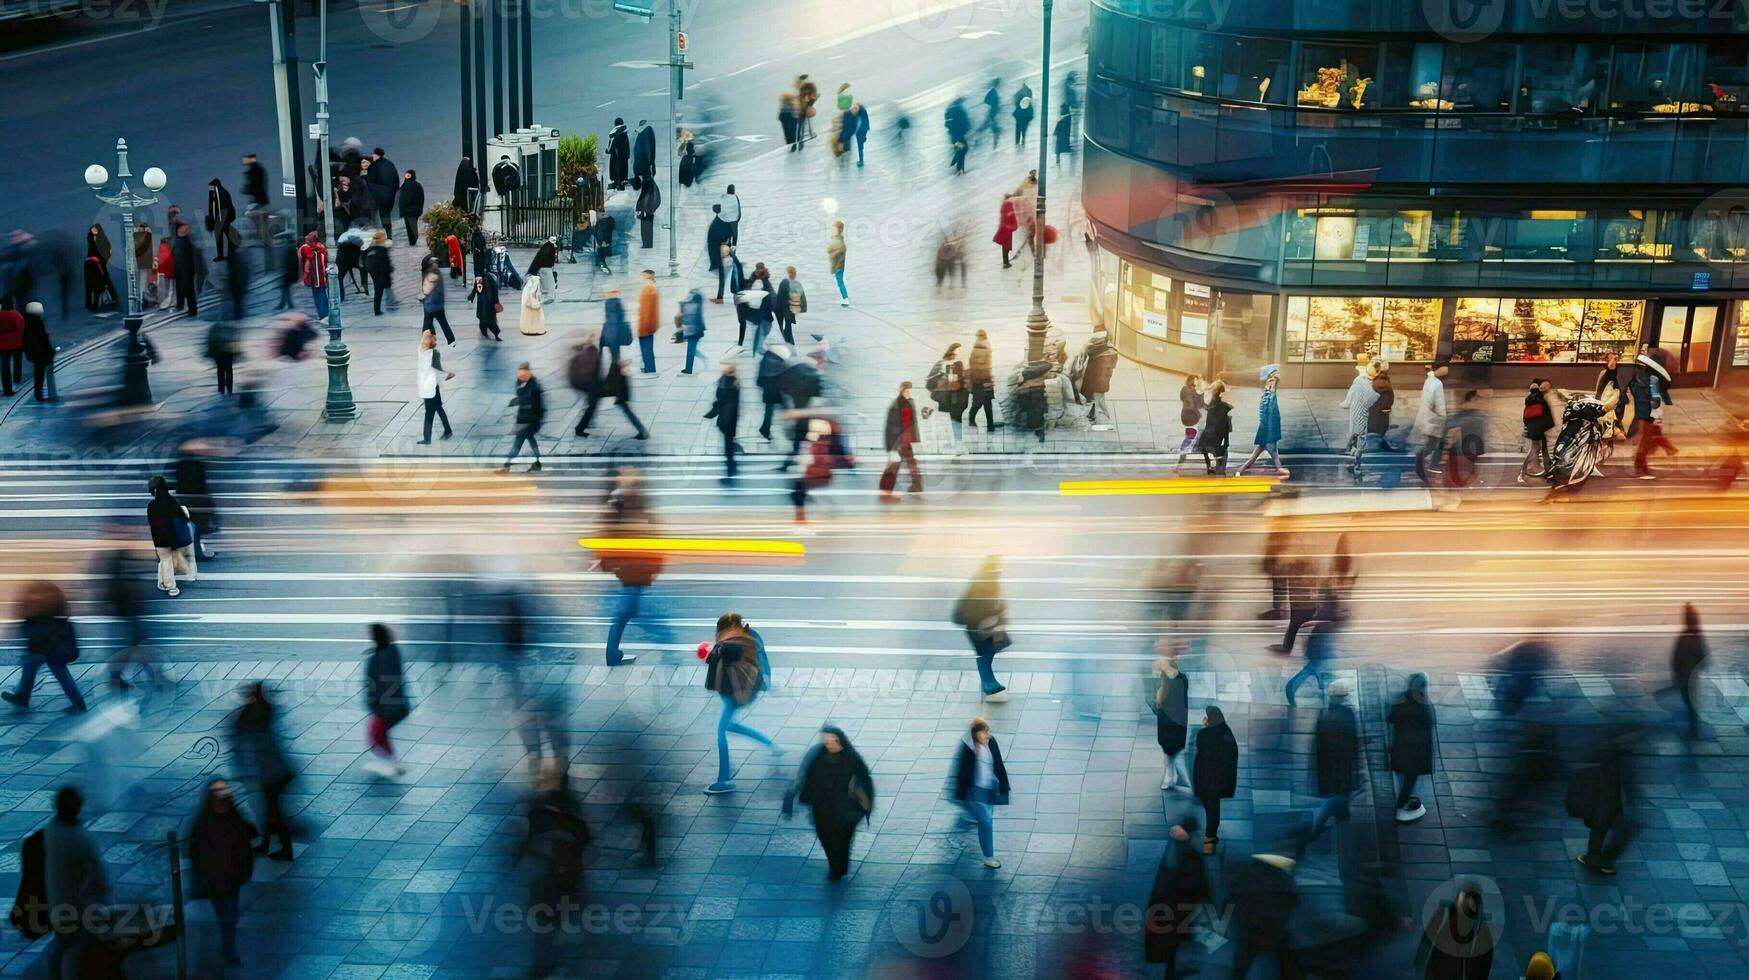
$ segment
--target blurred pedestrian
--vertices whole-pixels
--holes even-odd
[[[277,861],[291,861],[293,857],[291,830],[280,800],[296,776],[286,755],[277,730],[276,709],[264,683],[257,681],[244,688],[244,703],[234,719],[234,757],[254,779],[262,801],[262,823],[260,839],[254,850]],[[271,844],[277,838],[282,846],[274,851]]]
[[[319,231],[312,230],[306,234],[304,243],[299,250],[300,280],[309,289],[318,319],[327,319],[329,311],[329,299],[328,254]],[[178,266],[182,263],[179,257]]]
[[[1683,628],[1676,641],[1671,658],[1672,686],[1680,697],[1685,709],[1687,724],[1687,739],[1694,740],[1699,738],[1699,717],[1695,701],[1698,676],[1709,658],[1708,645],[1702,633],[1698,613],[1692,603],[1685,603],[1683,610]]]
[[[501,330],[498,318],[502,311],[502,306],[499,296],[498,286],[494,278],[488,275],[478,275],[475,279],[468,298],[474,305],[481,337],[489,337],[496,341],[502,342]]]
[[[874,801],[874,788],[869,768],[840,728],[822,725],[820,743],[809,752],[784,800],[783,812],[787,819],[792,813],[796,799],[811,809],[816,835],[827,858],[829,882],[839,881],[849,874],[849,861],[856,825],[870,818]]]
[[[818,87],[806,74],[797,75],[796,86],[798,113],[798,148],[807,141],[815,137],[813,122],[817,112],[817,104],[819,96]]]
[[[790,152],[800,151],[802,142],[800,128],[801,119],[796,96],[791,93],[785,93],[780,96],[778,119],[785,144]]]
[[[1391,771],[1401,778],[1395,804],[1397,822],[1412,822],[1425,817],[1427,810],[1413,791],[1419,779],[1432,774],[1436,743],[1436,721],[1428,690],[1427,674],[1417,672],[1410,675],[1404,693],[1394,700],[1386,716],[1389,733],[1388,758]]]
[[[767,748],[775,757],[781,757],[785,752],[764,734],[737,721],[738,714],[753,703],[769,685],[769,669],[762,637],[736,611],[722,614],[717,621],[714,641],[706,657],[706,687],[719,695],[721,711],[717,728],[718,771],[716,780],[705,789],[706,795],[718,795],[734,791],[727,735],[738,734],[751,739]]]
[[[956,224],[943,232],[936,251],[934,263],[935,284],[938,288],[957,276],[961,288],[966,287],[966,268],[964,252],[964,235],[962,229]]]
[[[803,417],[806,427],[806,458],[801,473],[792,485],[791,498],[795,511],[795,524],[806,523],[805,509],[808,491],[821,489],[829,484],[836,470],[854,468],[854,459],[844,446],[842,433],[834,422],[826,417]]]
[[[1576,860],[1588,870],[1606,876],[1615,874],[1614,860],[1626,846],[1633,830],[1627,821],[1625,793],[1627,782],[1624,759],[1628,747],[1619,733],[1614,737],[1608,738],[1592,751],[1589,763],[1575,770],[1568,788],[1566,803],[1569,816],[1580,818],[1589,832],[1586,849]]]
[[[455,234],[444,235],[444,259],[449,271],[449,279],[462,280],[464,276],[464,260],[460,238]]]
[[[864,168],[865,158],[865,147],[871,128],[871,119],[866,105],[859,102],[852,105],[850,112],[855,122],[854,135],[857,154],[857,168]]]
[[[905,380],[900,385],[896,398],[889,404],[885,420],[883,444],[888,456],[888,463],[880,478],[879,485],[882,501],[891,503],[897,500],[895,492],[899,470],[902,464],[909,472],[908,494],[920,494],[923,488],[920,470],[913,447],[920,441],[919,432],[920,416],[911,395],[912,384]]]
[[[208,540],[219,532],[219,523],[213,495],[209,483],[205,454],[193,444],[183,446],[171,471],[175,484],[175,493],[188,512],[193,528],[195,540],[193,545],[196,556],[202,561],[216,558]]]
[[[240,186],[241,193],[249,202],[251,211],[266,208],[270,201],[267,183],[267,172],[255,153],[246,153],[241,158],[243,174]]]
[[[956,175],[963,175],[969,147],[971,124],[963,99],[956,97],[948,106],[944,113],[944,126],[946,130],[950,149],[950,171]]]
[[[197,248],[191,235],[191,226],[186,222],[178,222],[175,226],[171,247],[175,282],[176,307],[183,310],[192,318],[198,316],[198,297],[200,281],[205,275],[205,258]]]
[[[368,243],[367,233],[362,226],[352,226],[342,231],[336,239],[334,284],[338,290],[338,299],[344,303],[347,283],[353,284],[355,292],[368,294],[368,286],[358,278],[363,266],[362,259],[364,249]]]
[[[23,357],[32,364],[34,400],[38,402],[53,401],[56,397],[53,372],[53,364],[58,349],[54,345],[47,330],[42,303],[34,301],[25,304],[24,312]],[[45,381],[47,394],[45,398]]]
[[[833,225],[833,234],[829,237],[826,250],[830,269],[841,297],[841,306],[846,307],[850,305],[847,288],[845,282],[846,246],[844,233],[845,227],[843,221],[835,221]]]
[[[167,310],[180,304],[177,293],[177,279],[175,273],[175,244],[176,232],[175,223],[171,222],[167,228],[164,236],[159,240],[151,269],[152,275],[158,286],[158,309]]]
[[[970,420],[975,428],[980,409],[984,414],[987,432],[993,432],[1000,424],[993,420],[994,386],[993,352],[986,331],[980,327],[975,334],[969,359],[967,376],[971,392]]]
[[[1418,465],[1422,473],[1443,468],[1447,421],[1447,401],[1444,379],[1449,373],[1449,366],[1441,363],[1429,364],[1413,428],[1413,434],[1422,444],[1417,456]]]
[[[238,953],[236,935],[242,886],[253,878],[253,863],[250,842],[255,835],[254,829],[238,810],[229,785],[222,778],[208,782],[203,802],[188,834],[189,853],[196,879],[197,891],[204,894],[211,904],[218,924],[223,967],[242,966]]]
[[[452,438],[453,431],[442,403],[440,386],[441,382],[453,379],[456,373],[442,369],[435,345],[435,335],[429,332],[421,332],[416,366],[416,387],[424,407],[423,435],[418,445],[430,445],[434,418],[443,421],[443,439]]]
[[[1315,790],[1321,801],[1299,850],[1303,854],[1305,848],[1324,833],[1332,819],[1345,824],[1350,818],[1350,797],[1358,789],[1359,745],[1358,722],[1351,705],[1348,687],[1343,681],[1333,681],[1326,690],[1327,699],[1316,723],[1314,734],[1314,764]]]
[[[277,278],[278,300],[274,312],[290,311],[293,307],[291,290],[292,286],[301,282],[301,272],[300,249],[294,245],[295,239],[287,232],[275,236],[271,252],[272,260],[278,268]]]
[[[1667,351],[1648,345],[1637,358],[1637,370],[1630,388],[1634,403],[1634,425],[1638,430],[1640,439],[1634,458],[1634,471],[1637,478],[1644,480],[1656,479],[1647,465],[1652,450],[1661,449],[1668,456],[1677,455],[1677,448],[1665,437],[1662,426],[1666,406],[1674,403],[1669,392],[1671,380]]]
[[[463,156],[458,163],[452,191],[453,204],[458,208],[471,213],[476,210],[476,199],[481,184],[479,171],[470,157]]]
[[[594,390],[587,395],[587,404],[576,430],[577,435],[586,437],[600,400],[610,398],[634,426],[636,439],[641,441],[649,439],[650,432],[633,411],[630,405],[629,365],[614,360],[609,363]]]
[[[700,290],[695,288],[681,301],[677,318],[680,338],[685,343],[685,362],[681,374],[689,376],[694,374],[699,345],[706,331],[706,325],[703,312],[704,298]]]
[[[419,223],[425,207],[425,195],[423,187],[416,178],[416,172],[410,169],[405,171],[398,191],[399,199],[398,210],[403,223],[409,247],[416,245]]]
[[[1176,980],[1180,975],[1176,961],[1179,948],[1201,931],[1195,923],[1202,905],[1211,900],[1212,895],[1203,862],[1192,841],[1197,825],[1194,816],[1187,816],[1170,828],[1169,837],[1151,887],[1144,921],[1144,957],[1146,962],[1164,964],[1164,980]]]
[[[1087,418],[1093,431],[1105,431],[1114,428],[1106,397],[1109,392],[1112,378],[1118,359],[1118,352],[1110,345],[1108,333],[1101,329],[1094,331],[1078,355],[1070,373],[1076,381],[1076,396],[1090,404]]]
[[[1248,859],[1240,861],[1233,870],[1223,902],[1232,915],[1233,923],[1228,934],[1235,939],[1232,977],[1239,980],[1247,977],[1257,957],[1265,952],[1274,958],[1279,977],[1304,977],[1304,972],[1289,946],[1289,919],[1298,899],[1292,872],[1295,862],[1277,854],[1254,854]]]
[[[614,190],[623,189],[630,174],[631,145],[626,125],[622,117],[615,117],[607,141],[607,154],[609,165],[609,187]]]
[[[609,261],[614,253],[616,222],[612,214],[603,214],[594,225],[596,248],[596,268],[603,273],[611,272]]]
[[[1487,980],[1491,973],[1494,950],[1499,938],[1484,912],[1482,890],[1475,881],[1466,881],[1460,887],[1453,901],[1441,904],[1425,926],[1417,957],[1418,975],[1426,980]]]
[[[455,346],[455,336],[447,320],[446,309],[446,286],[435,261],[429,261],[423,271],[421,288],[422,330],[432,334],[437,326],[442,328],[446,344],[451,347]]]
[[[87,978],[97,973],[86,961],[86,951],[101,939],[92,934],[106,914],[110,896],[108,878],[97,840],[80,822],[84,799],[76,788],[64,785],[54,794],[54,817],[43,826],[43,865],[46,902],[53,913],[53,937],[48,964],[48,976],[52,979],[67,977]]]
[[[800,282],[797,268],[792,265],[785,267],[785,276],[777,285],[773,300],[773,313],[785,343],[793,346],[795,342],[795,328],[799,321],[799,315],[807,312],[807,299],[805,290]]]
[[[176,576],[182,573],[190,582],[196,578],[198,567],[193,547],[195,536],[194,524],[187,508],[171,491],[167,481],[161,476],[151,478],[148,488],[152,498],[147,508],[147,517],[154,548],[158,557],[157,587],[172,597],[179,595]]]
[[[1195,753],[1192,771],[1192,792],[1205,811],[1205,831],[1202,850],[1204,854],[1214,854],[1218,845],[1222,800],[1233,798],[1236,794],[1239,753],[1235,737],[1219,707],[1211,704],[1205,708],[1205,714],[1195,740]]]
[[[1001,570],[999,556],[989,555],[970,583],[953,610],[952,621],[964,629],[973,648],[984,700],[991,703],[1008,701],[1004,686],[998,682],[993,671],[994,656],[1012,644],[1006,626],[1006,605],[1001,595]]]
[[[654,177],[656,162],[655,147],[656,143],[654,130],[647,120],[640,119],[632,145],[632,180],[634,188],[640,190],[655,183]]]
[[[1347,438],[1344,451],[1352,454],[1366,434],[1368,415],[1374,396],[1372,386],[1373,375],[1369,369],[1373,359],[1370,354],[1362,353],[1356,356],[1355,375],[1338,407],[1347,410]]]
[[[1015,146],[1025,146],[1028,132],[1035,114],[1032,89],[1023,81],[1013,95],[1011,114],[1015,124]]]
[[[15,386],[22,388],[23,382],[25,320],[23,313],[13,308],[11,297],[0,298],[0,380],[5,397],[13,396]]]
[[[1552,411],[1547,396],[1552,387],[1550,381],[1533,377],[1524,400],[1522,415],[1525,454],[1518,471],[1516,479],[1519,484],[1525,484],[1529,475],[1542,475],[1549,469],[1550,463],[1547,434],[1554,426]],[[1533,460],[1540,461],[1540,470],[1534,474],[1529,471]],[[1641,400],[1636,396],[1636,425],[1639,418]]]
[[[1014,197],[1004,197],[999,206],[998,225],[992,239],[1001,248],[1002,268],[1007,269],[1012,267],[1011,254],[1014,250],[1014,236],[1020,225],[1018,210],[1018,203]]]
[[[1052,134],[1054,143],[1053,164],[1060,170],[1063,156],[1068,155],[1073,163],[1073,119],[1069,105],[1065,104],[1059,107],[1059,115],[1053,126]]]
[[[232,196],[217,177],[209,179],[205,228],[213,237],[215,245],[215,261],[222,262],[226,259],[227,247],[234,247],[232,228],[236,219],[236,212]]]
[[[19,633],[24,646],[22,669],[16,690],[0,691],[0,698],[20,709],[29,709],[38,670],[46,667],[60,685],[69,702],[68,713],[83,713],[87,706],[68,668],[79,656],[77,637],[71,621],[65,596],[60,588],[49,582],[35,581],[22,586],[16,609],[20,621]]]
[[[364,271],[372,287],[373,305],[373,314],[380,316],[383,312],[383,302],[386,295],[391,311],[398,308],[393,289],[393,269],[390,237],[385,229],[377,229],[373,234],[361,260]]]
[[[609,667],[636,661],[636,654],[624,654],[620,648],[624,632],[633,618],[640,618],[644,598],[665,563],[661,552],[646,551],[610,552],[600,555],[600,567],[620,581],[620,593],[606,639],[605,662]],[[614,538],[634,538],[654,536],[641,476],[635,468],[623,467],[618,471],[614,490],[610,493],[606,510],[608,526]]]
[[[925,388],[938,409],[949,416],[952,444],[956,453],[963,453],[963,415],[969,400],[969,394],[965,367],[958,355],[960,344],[950,344],[942,356],[931,369],[925,380]]]
[[[1207,401],[1201,377],[1195,374],[1189,374],[1180,389],[1179,395],[1181,406],[1180,422],[1184,427],[1184,437],[1180,444],[1178,458],[1174,465],[1173,474],[1177,475],[1186,459],[1195,446]]]
[[[558,937],[577,929],[570,912],[582,907],[579,894],[583,887],[586,868],[585,860],[592,838],[581,812],[581,805],[569,785],[568,760],[551,760],[541,766],[527,813],[527,834],[519,862],[526,867],[529,881],[528,927],[533,939],[532,977],[562,975],[557,947]]]
[[[516,408],[514,439],[508,456],[500,472],[507,473],[526,442],[536,459],[529,467],[528,472],[539,472],[542,468],[538,438],[538,432],[544,420],[545,410],[543,392],[539,382],[533,377],[529,362],[523,362],[518,368],[516,375],[516,391],[509,404]]]
[[[725,469],[724,480],[732,480],[736,475],[737,432],[740,406],[740,390],[733,361],[726,360],[721,363],[721,373],[716,386],[712,406],[704,417],[715,420],[716,427],[723,438],[723,452]]]
[[[735,294],[736,313],[741,326],[741,337],[744,341],[747,325],[751,323],[753,330],[752,354],[757,357],[765,346],[774,317],[772,309],[769,275],[762,263],[757,263],[754,272],[748,277],[745,288]]]
[[[1160,788],[1164,791],[1174,789],[1182,782],[1187,788],[1192,784],[1183,760],[1183,751],[1187,743],[1189,719],[1188,707],[1189,683],[1180,666],[1176,642],[1163,637],[1156,645],[1156,657],[1152,668],[1153,694],[1150,704],[1156,719],[1156,741],[1164,756],[1164,773]]]
[[[144,292],[148,287],[153,287],[156,280],[153,267],[153,260],[155,255],[154,238],[150,225],[143,219],[137,220],[132,230],[132,244],[138,282],[135,288],[142,290],[142,307],[147,308],[155,304],[156,298],[147,299]],[[151,292],[156,293],[156,289],[152,288]]]
[[[364,765],[365,770],[386,777],[403,775],[405,771],[396,761],[396,756],[390,737],[392,728],[407,718],[411,711],[411,692],[404,675],[401,654],[389,627],[381,623],[375,623],[370,626],[372,646],[367,652],[365,675],[367,718],[367,737],[371,754]]]
[[[1243,476],[1266,450],[1278,475],[1287,472],[1282,465],[1278,446],[1282,435],[1282,426],[1277,393],[1280,377],[1278,365],[1270,364],[1259,369],[1259,378],[1262,384],[1262,393],[1259,405],[1258,423],[1252,455],[1238,469],[1238,475]]]
[[[611,364],[615,369],[619,366],[622,348],[633,343],[633,334],[627,319],[619,288],[611,286],[604,291],[603,310],[603,325],[600,335],[600,346],[609,353]]]
[[[655,337],[660,327],[660,292],[656,284],[654,270],[646,269],[641,272],[641,285],[638,300],[637,340],[642,364],[642,373],[649,374],[657,373],[654,350]]]
[[[999,869],[1002,863],[994,855],[994,807],[1007,804],[1011,786],[998,742],[991,733],[989,723],[981,717],[976,717],[971,722],[967,733],[962,738],[956,754],[953,798],[963,806],[977,827],[979,844],[985,868]]]
[[[635,205],[635,214],[639,223],[641,249],[651,249],[655,245],[653,240],[656,215],[660,208],[662,200],[656,181],[646,178],[639,192]]]
[[[1367,373],[1371,380],[1372,397],[1368,405],[1366,432],[1356,444],[1351,465],[1351,474],[1357,481],[1361,479],[1364,453],[1375,448],[1381,452],[1393,451],[1389,438],[1394,408],[1395,394],[1390,363],[1382,359],[1375,359],[1369,364]]]
[[[1002,100],[999,93],[1000,79],[992,79],[982,100],[986,114],[980,129],[990,134],[992,142],[992,149],[1000,146],[1001,130],[999,120],[1002,104]]]
[[[1324,614],[1326,581],[1319,571],[1315,558],[1295,555],[1272,558],[1272,567],[1266,570],[1272,580],[1272,588],[1277,582],[1285,585],[1288,616],[1288,622],[1281,642],[1270,645],[1269,649],[1276,654],[1284,655],[1291,654],[1299,631]]]

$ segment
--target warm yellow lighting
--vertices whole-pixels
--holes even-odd
[[[762,554],[800,556],[806,552],[803,543],[790,541],[743,539],[637,538],[585,538],[578,541],[581,547],[597,552],[687,554]]]
[[[1059,493],[1064,496],[1196,495],[1201,494],[1239,494],[1268,493],[1278,480],[1271,478],[1215,478],[1211,477],[1146,480],[1118,480],[1064,481],[1059,484]]]

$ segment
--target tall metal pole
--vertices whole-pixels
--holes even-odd
[[[475,142],[469,149],[469,155],[477,170],[485,158],[485,148],[488,137],[487,121],[486,40],[485,26],[486,12],[491,0],[475,0],[467,7],[472,35],[475,129]]]
[[[1044,241],[1046,221],[1047,146],[1050,141],[1041,135],[1038,139],[1037,196],[1033,241],[1034,255],[1032,308],[1027,318],[1027,362],[1034,363],[1044,360],[1046,336],[1051,324],[1044,308]],[[1042,64],[1038,118],[1049,124],[1048,108],[1050,85],[1051,32],[1053,0],[1042,0],[1043,19]]]
[[[505,49],[503,4],[506,0],[486,0],[491,38],[492,58],[492,135],[501,136],[507,131],[504,124],[505,110],[504,76],[506,55]],[[475,162],[483,180],[489,169],[488,162],[483,156]],[[484,187],[480,197],[484,199]]]
[[[678,138],[679,134],[677,101],[682,97],[684,64],[678,41],[681,23],[680,0],[670,0],[669,31],[669,62],[671,69],[668,106],[669,110],[670,153],[668,181],[668,208],[667,225],[670,277],[679,275],[677,223],[678,210],[677,175],[679,152]]]
[[[178,835],[175,831],[169,831],[166,840],[169,861],[172,899],[172,925],[178,936],[176,956],[176,980],[186,980],[188,973],[184,901],[182,882],[181,851]]]
[[[500,0],[509,7],[500,15],[496,26],[505,39],[501,49],[505,54],[507,66],[506,88],[508,97],[507,114],[508,127],[500,131],[499,135],[521,126],[519,51],[520,47],[519,8],[525,0]]]
[[[466,0],[461,1],[458,21],[460,81],[460,102],[462,127],[461,156],[471,156],[474,142],[473,135],[474,110],[472,102],[475,88],[472,70],[474,64],[471,50],[472,34],[472,4]]]
[[[518,0],[518,41],[520,48],[521,74],[521,99],[522,115],[518,123],[519,128],[534,125],[533,101],[532,40],[532,18],[529,0]]]
[[[121,208],[122,234],[120,240],[124,252],[127,286],[124,325],[127,334],[121,402],[126,405],[146,405],[152,400],[148,377],[150,356],[141,337],[143,316],[133,244],[134,210],[156,202],[156,197],[144,198],[137,197],[127,182],[132,176],[128,161],[128,150],[125,139],[117,139],[117,171],[120,187],[117,195],[105,196],[99,190],[98,199]]]
[[[294,37],[295,13],[292,6],[277,0],[267,0],[272,51],[274,83],[279,126],[281,182],[292,186],[298,236],[312,223],[311,205],[304,168],[301,98]]]
[[[327,0],[319,0],[319,59],[314,66],[318,151],[325,214],[328,218],[328,278],[330,285],[338,282],[337,251],[340,229],[332,192],[332,170],[329,164],[330,116],[326,74],[327,20]],[[348,382],[349,351],[342,340],[341,302],[332,298],[329,303],[329,342],[324,348],[328,370],[328,390],[322,419],[327,422],[346,422],[357,418],[357,411]]]

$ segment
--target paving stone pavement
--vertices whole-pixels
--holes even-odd
[[[697,665],[608,667],[548,662],[523,669],[524,695],[565,699],[572,779],[596,835],[578,933],[559,940],[573,975],[643,977],[911,975],[938,952],[954,971],[1049,976],[1085,950],[1068,914],[1143,901],[1171,822],[1196,804],[1158,788],[1161,764],[1139,677],[1038,672],[1007,674],[1013,701],[980,706],[973,671],[776,667],[774,689],[744,716],[790,751],[782,761],[732,738],[739,793],[710,798],[717,708]],[[408,671],[417,709],[393,734],[408,774],[390,782],[364,773],[358,664],[345,661],[215,661],[168,664],[177,689],[148,710],[129,741],[128,794],[92,820],[120,900],[168,901],[163,835],[186,824],[204,779],[229,767],[228,718],[242,680],[269,678],[282,708],[280,726],[300,775],[288,800],[300,838],[296,862],[261,862],[244,895],[245,976],[493,977],[525,975],[533,943],[526,926],[527,867],[520,862],[528,761],[504,680],[491,665],[415,663]],[[1634,750],[1641,776],[1632,811],[1641,828],[1611,880],[1582,878],[1573,862],[1585,830],[1560,813],[1558,786],[1537,793],[1510,836],[1488,829],[1511,739],[1483,673],[1435,678],[1441,752],[1423,823],[1392,824],[1381,734],[1383,704],[1401,678],[1359,665],[1337,673],[1355,690],[1367,747],[1367,787],[1339,846],[1316,844],[1295,871],[1305,897],[1295,933],[1328,939],[1343,878],[1357,864],[1381,870],[1390,908],[1414,916],[1439,884],[1474,875],[1495,882],[1506,900],[1494,913],[1503,937],[1492,976],[1513,976],[1546,931],[1548,911],[1642,908],[1639,927],[1592,935],[1586,976],[1721,976],[1745,969],[1741,885],[1749,868],[1749,829],[1738,813],[1749,800],[1749,688],[1738,674],[1715,673],[1702,699],[1716,736],[1689,749],[1657,727]],[[1311,688],[1291,712],[1279,692],[1289,667],[1217,668],[1190,662],[1192,704],[1222,703],[1243,748],[1238,795],[1224,807],[1222,862],[1273,849],[1310,815]],[[784,822],[778,804],[797,759],[823,720],[845,727],[875,773],[877,810],[856,841],[851,879],[833,890],[806,821]],[[0,840],[16,841],[48,816],[53,790],[81,769],[83,719],[66,719],[46,686],[35,709],[0,733]],[[997,821],[998,872],[981,868],[975,842],[942,791],[966,718],[990,716],[1016,787]],[[1658,717],[1657,693],[1639,677],[1555,674],[1531,706],[1576,730],[1629,712]],[[914,913],[939,890],[965,906],[973,924],[963,949],[918,943]],[[1351,975],[1403,975],[1413,938],[1403,933],[1352,953]],[[623,804],[637,798],[660,810],[657,866],[645,866]],[[1095,945],[1126,976],[1139,971],[1140,940],[1116,919]],[[216,932],[203,903],[190,901],[189,954],[199,976],[216,954]],[[0,974],[24,974],[41,951],[0,933]],[[17,849],[0,852],[0,891],[17,886]],[[140,958],[141,975],[168,975],[169,952]],[[100,684],[102,664],[75,669],[86,691]],[[1670,918],[1648,926],[1643,907],[1667,909]],[[1229,953],[1212,937],[1199,946],[1218,960]]]

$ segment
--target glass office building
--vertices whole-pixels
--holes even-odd
[[[1358,353],[1405,361],[1452,360],[1459,382],[1513,387],[1537,376],[1588,386],[1603,355],[1653,343],[1671,350],[1686,385],[1749,384],[1749,33],[1743,5],[1493,1],[1495,9],[1458,0],[1094,0],[1090,36],[1084,203],[1098,250],[1091,306],[1127,355],[1146,363],[1253,384],[1259,364],[1280,361],[1289,385],[1344,386]],[[1499,21],[1457,30],[1442,15],[1443,4]]]

